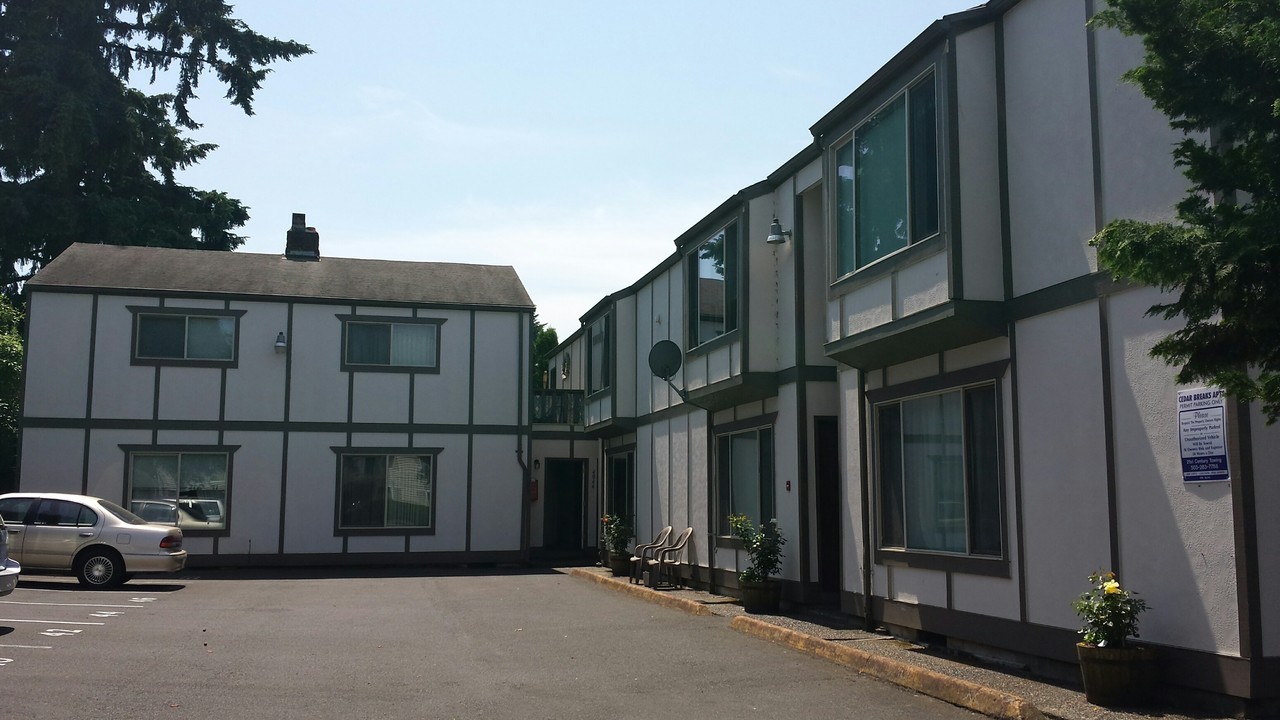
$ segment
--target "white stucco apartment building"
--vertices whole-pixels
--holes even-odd
[[[1100,267],[1089,239],[1111,219],[1168,219],[1187,187],[1170,154],[1179,137],[1121,73],[1141,62],[1142,44],[1111,30],[1087,28],[1093,0],[996,0],[936,22],[810,128],[814,142],[759,183],[737,193],[676,239],[673,256],[583,314],[581,327],[557,348],[549,376],[586,396],[584,417],[543,441],[535,427],[535,460],[548,469],[572,453],[579,463],[585,519],[610,511],[634,517],[640,539],[667,525],[693,527],[689,581],[732,594],[740,555],[722,520],[731,511],[777,520],[788,542],[781,576],[793,602],[826,602],[876,625],[943,638],[954,647],[1015,656],[1046,667],[1075,662],[1078,621],[1070,606],[1095,569],[1111,569],[1152,604],[1142,621],[1142,640],[1160,649],[1164,682],[1233,699],[1245,708],[1275,707],[1280,693],[1280,528],[1264,520],[1280,512],[1280,430],[1267,426],[1256,405],[1224,404],[1226,478],[1213,483],[1183,472],[1178,396],[1174,370],[1148,355],[1153,344],[1177,325],[1145,314],[1159,292],[1114,281]],[[687,392],[687,402],[648,370],[648,353],[660,339],[678,344],[684,365],[672,383]],[[533,517],[557,503],[550,477]],[[594,545],[595,523],[587,521],[582,540]],[[535,520],[533,545],[546,542]]]
[[[527,556],[528,367],[533,305],[512,267],[321,258],[316,233],[296,214],[285,254],[272,255],[75,244],[27,283],[29,310],[20,482],[21,490],[87,493],[148,513],[169,513],[184,529],[191,565],[380,564],[521,560]]]

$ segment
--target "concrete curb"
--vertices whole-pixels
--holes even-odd
[[[860,672],[985,715],[1006,720],[1043,720],[1044,716],[1035,706],[1023,698],[882,656],[780,627],[748,616],[736,616],[729,626],[738,631],[772,641],[832,662],[850,667]]]
[[[708,607],[698,602],[665,594],[640,585],[636,585],[629,582],[625,583],[581,568],[569,568],[569,575],[586,579],[613,590],[634,596],[652,603],[679,610],[698,616],[709,616],[713,614]]]

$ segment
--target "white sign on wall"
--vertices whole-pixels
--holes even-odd
[[[1184,482],[1191,483],[1230,481],[1227,453],[1225,401],[1224,391],[1217,388],[1202,387],[1194,389],[1182,390],[1177,392],[1179,441],[1183,476]]]

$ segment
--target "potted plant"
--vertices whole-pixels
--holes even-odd
[[[602,530],[602,536],[608,555],[608,564],[614,576],[629,575],[631,554],[628,550],[628,546],[634,535],[630,522],[621,516],[607,514],[601,518]]]
[[[776,518],[757,528],[746,515],[730,515],[729,521],[733,535],[741,540],[748,554],[749,564],[737,574],[744,609],[751,613],[777,613],[780,605],[781,593],[781,584],[770,577],[780,572],[781,548],[786,541],[778,531]]]
[[[1141,704],[1148,699],[1156,681],[1155,655],[1153,650],[1133,645],[1128,639],[1138,637],[1138,616],[1148,608],[1146,602],[1121,586],[1115,573],[1098,571],[1089,576],[1091,588],[1071,604],[1085,623],[1079,631],[1083,640],[1076,645],[1087,701],[1100,706],[1120,706]]]

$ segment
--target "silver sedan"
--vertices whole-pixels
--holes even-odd
[[[176,572],[185,566],[187,552],[182,548],[183,534],[179,528],[152,524],[115,503],[91,496],[57,493],[11,493],[0,495],[0,514],[9,533],[9,554],[26,570],[72,571],[83,586],[110,587],[125,582],[136,572]]]

